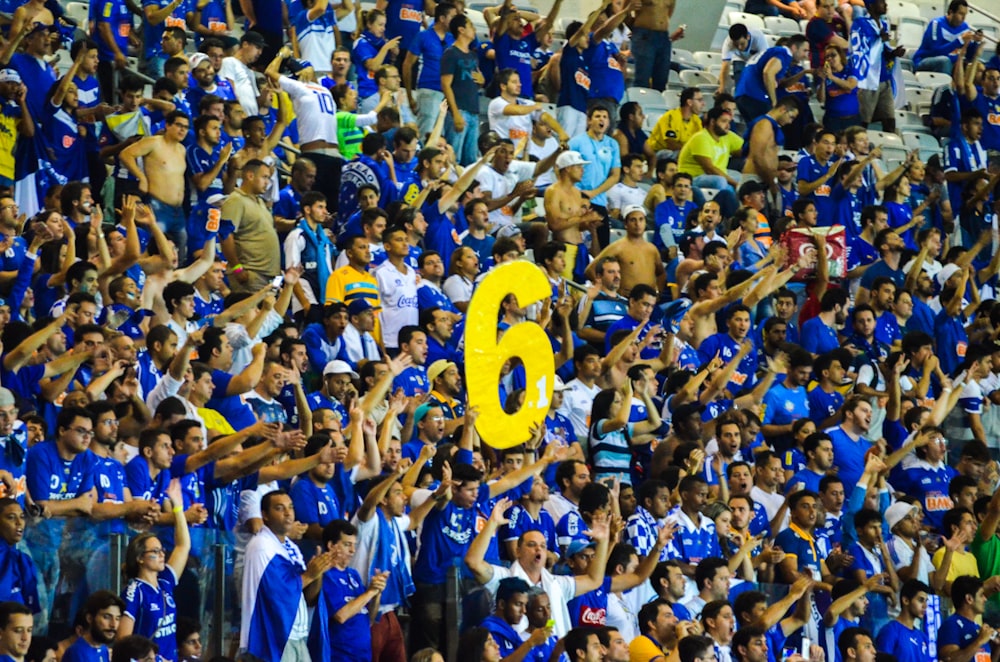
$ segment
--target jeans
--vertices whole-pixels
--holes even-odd
[[[463,166],[471,165],[478,159],[479,117],[477,113],[471,113],[467,111],[461,110],[461,114],[465,124],[464,130],[460,132],[456,131],[452,117],[449,113],[445,121],[444,134],[446,141],[453,147],[458,163]]]
[[[648,87],[661,91],[665,89],[668,81],[672,52],[672,44],[667,31],[657,31],[640,28],[634,28],[632,32],[632,48],[635,61],[635,76],[634,85]]]
[[[916,71],[938,72],[939,73],[951,74],[953,70],[954,64],[951,58],[945,54],[941,56],[934,56],[922,59],[921,63],[916,66]]]
[[[724,177],[717,175],[702,174],[694,178],[693,184],[696,197],[700,195],[705,200],[700,188],[708,188],[717,189],[718,193],[714,199],[720,206],[720,212],[723,218],[727,218],[732,216],[738,208],[738,202],[733,188]],[[695,201],[701,206],[704,202],[700,202],[696,199]]]
[[[415,96],[415,100],[418,106],[417,111],[417,119],[419,130],[419,138],[421,142],[425,141],[427,135],[432,131],[440,110],[440,105],[444,98],[443,92],[424,88],[417,88]]]
[[[187,246],[187,223],[183,208],[169,205],[150,195],[150,205],[158,225],[167,237],[174,242],[178,255],[178,264],[185,265]]]

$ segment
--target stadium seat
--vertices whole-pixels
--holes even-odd
[[[733,25],[739,23],[743,24],[749,29],[754,29],[763,31],[766,29],[763,18],[757,15],[743,12],[737,12],[729,12],[729,25]]]
[[[775,17],[765,17],[764,20],[765,27],[768,32],[780,36],[789,36],[802,33],[799,23],[792,19],[779,16]]]
[[[718,86],[718,78],[714,75],[707,71],[689,70],[684,70],[679,73],[681,82],[686,86],[697,86],[707,85]]]
[[[871,130],[869,129],[867,133],[870,141],[874,145],[886,147],[887,146],[903,148],[903,139],[897,134],[888,132]]]
[[[915,149],[939,152],[941,147],[937,138],[930,134],[907,131],[903,132],[903,141],[905,146],[909,149]]]
[[[720,191],[719,189],[711,188],[700,188],[701,191],[706,201],[712,200],[717,196]]]
[[[680,105],[680,91],[675,89],[667,89],[662,93],[662,97],[668,109],[678,108]]]
[[[926,88],[933,90],[941,86],[951,85],[952,76],[949,74],[935,72],[919,71],[914,74],[918,81]]]
[[[690,50],[674,48],[671,54],[671,61],[679,63],[689,67],[702,68],[700,64],[695,60],[694,55]]]
[[[65,10],[66,16],[76,22],[79,28],[86,31],[89,18],[89,7],[88,3],[82,2],[71,2],[66,5]]]
[[[914,3],[903,0],[889,0],[887,4],[888,14],[893,23],[904,17],[910,17],[921,18],[920,7]]]
[[[693,58],[696,63],[707,69],[716,65],[721,65],[722,57],[720,52],[712,51],[698,51],[693,53]]]
[[[915,50],[919,47],[923,37],[924,32],[924,28],[917,24],[911,23],[903,23],[898,26],[897,35],[898,43],[906,48],[908,51]]]
[[[663,105],[659,102],[662,98],[661,93],[654,89],[638,86],[634,87],[630,87],[626,89],[625,99],[628,101],[635,101],[644,107],[651,102],[655,105]]]
[[[923,87],[923,85],[914,72],[903,69],[902,76],[904,85],[906,89],[913,87]]]
[[[897,110],[895,114],[897,130],[903,132],[905,142],[906,131],[917,133],[921,132],[925,130],[923,123],[919,115],[913,112],[905,110]]]
[[[906,93],[907,103],[912,111],[920,115],[927,113],[930,109],[932,103],[934,91],[930,89],[922,88],[914,88],[906,87]]]

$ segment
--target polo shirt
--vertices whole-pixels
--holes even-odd
[[[717,139],[706,128],[696,133],[687,140],[681,150],[678,159],[678,171],[686,173],[694,177],[706,174],[706,172],[694,157],[699,156],[708,157],[712,164],[723,171],[727,170],[731,154],[742,149],[744,141],[738,134],[730,131]]]
[[[696,114],[692,114],[688,120],[684,120],[680,107],[665,112],[657,122],[649,136],[650,147],[655,151],[667,149],[666,139],[673,139],[685,144],[697,133],[703,129],[700,117]]]

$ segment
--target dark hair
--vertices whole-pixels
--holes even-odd
[[[559,463],[555,473],[555,479],[556,487],[562,490],[564,483],[568,484],[572,479],[576,472],[576,464],[585,464],[584,462],[572,459],[570,459]]]
[[[980,578],[968,575],[964,575],[956,578],[953,582],[951,588],[951,598],[953,606],[956,610],[964,604],[966,597],[970,597],[974,598],[977,592],[983,587],[983,583]]]
[[[698,563],[695,570],[695,583],[699,593],[704,587],[705,582],[714,580],[717,570],[724,567],[728,567],[728,561],[719,557],[707,557]]]
[[[269,492],[262,497],[260,507],[261,513],[264,513],[268,511],[270,507],[270,502],[275,498],[279,496],[290,496],[289,492],[282,488]]]
[[[750,590],[739,594],[736,598],[733,605],[734,613],[741,630],[748,626],[744,626],[742,616],[751,614],[755,606],[762,602],[767,602],[768,599],[766,594],[760,591]],[[750,619],[747,619],[748,624]]]
[[[523,579],[516,577],[507,577],[499,582],[495,597],[496,601],[508,601],[515,595],[520,593],[527,594],[531,591],[531,586]]]
[[[794,510],[802,499],[807,497],[811,497],[817,500],[819,499],[819,495],[817,493],[810,490],[801,490],[788,496],[788,505],[790,510]]]
[[[837,305],[843,307],[847,305],[848,299],[848,295],[847,291],[839,288],[829,289],[824,293],[820,303],[820,308],[821,312],[826,312],[833,311]]]
[[[346,520],[340,519],[334,519],[327,524],[323,529],[322,538],[324,545],[338,543],[344,535],[357,535],[357,528],[352,524]]]
[[[158,653],[158,645],[148,638],[138,635],[131,635],[118,640],[115,644],[111,653],[111,662],[129,662],[133,660],[140,660],[146,657],[151,653]]]
[[[19,614],[32,616],[32,612],[30,608],[23,604],[18,602],[8,601],[0,602],[0,630],[5,629],[9,623],[13,615]]]
[[[871,638],[870,634],[866,629],[859,627],[847,627],[840,635],[837,641],[837,647],[840,653],[842,659],[847,659],[848,655],[848,649],[856,647],[858,637],[863,636]]]
[[[597,482],[590,482],[582,488],[580,495],[578,508],[580,513],[592,513],[601,508],[611,505],[611,494],[609,488],[604,484]]]
[[[917,579],[910,579],[903,583],[900,592],[900,601],[907,599],[911,600],[915,598],[917,594],[922,592],[928,595],[934,594],[933,590],[928,585]]]
[[[953,529],[960,527],[964,514],[972,515],[967,508],[953,507],[944,513],[940,530],[948,537],[953,536]]]
[[[693,662],[697,659],[703,657],[704,653],[714,647],[714,642],[710,637],[690,635],[679,640],[677,647],[680,662]]]
[[[590,636],[597,636],[596,631],[590,627],[578,627],[570,630],[564,637],[564,648],[570,662],[576,662],[578,653],[586,653],[587,646],[587,642]],[[463,657],[460,655],[455,658],[465,661],[474,662],[480,659],[479,657]],[[461,644],[458,651],[461,653]]]

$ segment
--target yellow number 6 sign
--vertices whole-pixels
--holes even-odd
[[[513,292],[521,307],[551,296],[551,284],[538,266],[524,261],[516,261],[496,267],[477,287],[467,311],[465,350],[466,381],[470,406],[478,406],[480,414],[475,425],[483,441],[496,449],[505,449],[525,442],[531,437],[530,426],[542,423],[550,405],[555,373],[554,358],[550,341],[542,328],[533,322],[522,322],[508,329],[497,343],[497,324],[502,300]],[[504,363],[514,356],[522,360],[526,375],[526,391],[524,405],[513,416],[504,412],[499,397],[498,383]]]

